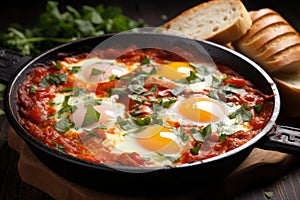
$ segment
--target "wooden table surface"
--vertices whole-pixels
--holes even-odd
[[[3,114],[0,118],[0,200],[20,199],[43,200],[53,199],[43,192],[23,182],[18,175],[18,161],[19,155],[7,145],[7,135],[10,127],[6,118]],[[121,6],[126,14],[131,17],[144,19],[148,25],[156,26],[163,23],[162,14],[170,18],[178,14],[182,11],[192,6],[197,4],[202,1],[190,0],[184,1],[180,0],[168,1],[139,1],[135,0],[125,1],[112,0],[108,1],[102,1],[102,2],[113,5]],[[268,199],[265,195],[266,192],[273,192],[274,196],[271,200],[293,200],[300,199],[300,165],[290,166],[290,169],[283,174],[276,176],[273,180],[269,180],[265,182],[257,183],[256,187],[250,189],[246,192],[241,194],[234,198],[237,200],[255,200]],[[3,31],[9,23],[16,22],[31,24],[34,22],[31,19],[37,16],[40,12],[32,12],[33,10],[37,11],[41,11],[45,1],[40,1],[30,4],[30,1],[23,1],[9,0],[7,6],[2,6],[0,10],[0,16],[1,22],[0,31]],[[286,1],[283,3],[277,1],[257,0],[244,1],[248,10],[253,10],[265,7],[268,7],[278,11],[298,30],[300,30],[300,14],[296,5],[297,2]],[[100,1],[90,0],[84,3],[88,5],[96,5]],[[31,6],[31,10],[23,9],[29,6]],[[2,102],[0,102],[0,108],[3,108]],[[16,7],[20,2],[22,6]],[[68,1],[59,1],[63,3]],[[80,5],[74,5],[75,7]]]

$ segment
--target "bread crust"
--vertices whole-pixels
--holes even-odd
[[[283,102],[281,105],[281,116],[284,117],[299,117],[300,115],[299,102],[300,102],[300,74],[298,74],[294,75],[296,77],[292,77],[290,76],[294,76],[288,73],[288,77],[284,78],[285,77],[277,77],[276,74],[273,78],[275,82],[278,87],[280,94],[281,102]],[[293,83],[289,80],[296,78],[299,80],[298,84],[297,81]]]
[[[265,49],[258,49],[258,52],[262,52],[258,54],[257,57],[261,59],[272,59],[272,56],[281,52],[290,47],[300,44],[300,37],[299,39],[298,35],[294,35],[290,36],[291,35],[286,35],[286,37],[283,36],[279,38],[277,37],[272,40],[267,43],[269,44],[264,45]],[[277,40],[284,40],[284,42],[277,42]],[[272,44],[273,43],[277,44],[276,45],[276,46]]]
[[[249,28],[251,27],[252,23],[250,16],[247,10],[243,4],[240,0],[227,0],[226,3],[228,3],[232,5],[237,5],[239,9],[240,13],[236,20],[232,24],[222,27],[217,27],[220,28],[216,31],[212,31],[209,35],[201,37],[202,36],[196,36],[184,35],[190,37],[197,39],[215,41],[213,42],[224,44],[237,40],[246,33]],[[226,2],[222,0],[210,0],[212,1],[205,2],[195,6],[183,12],[176,17],[172,19],[166,23],[162,26],[163,28],[168,30],[172,30],[173,25],[179,23],[179,21],[183,18],[188,18],[190,14],[195,12],[200,9],[205,9],[221,3],[222,3]]]
[[[272,74],[281,71],[288,73],[291,73],[300,71],[300,65],[297,64],[300,59],[300,37],[298,32],[278,13],[270,9],[267,8],[256,11],[249,11],[252,20],[252,25],[248,32],[237,41],[233,42],[232,45],[236,50],[244,54],[252,59],[262,66],[266,71]]]
[[[263,67],[272,77],[278,87],[282,103],[281,106],[281,116],[288,117],[300,117],[300,111],[299,105],[300,99],[300,37],[298,32],[278,13],[268,8],[264,8],[259,10],[249,12],[252,20],[252,25],[246,34],[237,41],[231,44],[234,48],[234,49],[249,57]]]

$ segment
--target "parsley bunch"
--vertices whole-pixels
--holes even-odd
[[[68,4],[63,11],[59,10],[57,1],[48,1],[46,5],[45,11],[41,14],[37,23],[34,27],[26,28],[19,24],[13,24],[9,26],[6,33],[0,33],[0,45],[23,54],[23,55],[36,56],[49,49],[60,44],[85,37],[99,35],[107,33],[113,33],[120,32],[136,28],[145,26],[143,20],[134,20],[129,18],[122,13],[122,8],[110,6],[106,7],[101,3],[94,7],[86,5],[82,6],[81,10],[78,10]]]

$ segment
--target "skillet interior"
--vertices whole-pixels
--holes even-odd
[[[214,61],[231,67],[237,72],[251,81],[263,92],[270,95],[274,94],[274,108],[272,117],[266,127],[253,139],[246,144],[225,154],[204,161],[172,167],[159,167],[154,170],[145,172],[137,168],[123,167],[127,171],[131,171],[130,173],[113,169],[104,165],[88,162],[65,155],[44,145],[31,136],[25,129],[21,127],[18,121],[18,113],[16,103],[16,96],[19,83],[26,77],[28,71],[38,63],[43,63],[56,58],[57,53],[72,53],[89,52],[97,45],[113,35],[107,35],[83,39],[57,47],[48,51],[34,59],[17,72],[14,79],[10,81],[5,96],[5,110],[9,121],[14,129],[29,146],[42,162],[52,170],[69,179],[94,189],[116,192],[132,192],[124,189],[128,187],[118,187],[117,191],[111,186],[120,185],[130,185],[130,187],[136,188],[135,191],[148,192],[153,193],[145,186],[154,181],[156,187],[170,185],[178,186],[181,188],[185,185],[191,186],[193,184],[179,184],[186,181],[193,182],[197,182],[197,187],[208,182],[222,181],[223,177],[244,161],[259,140],[271,129],[274,124],[279,112],[279,95],[276,87],[271,78],[258,66],[254,62],[235,52],[210,42],[202,41],[198,41],[201,46],[207,51]],[[132,33],[125,36],[128,42],[138,41],[142,43],[146,41],[155,41],[159,43],[164,42],[168,45],[172,45],[183,44],[186,48],[190,48],[192,40],[176,36],[171,36],[165,35],[158,38],[155,33]],[[148,40],[144,39],[149,36]]]

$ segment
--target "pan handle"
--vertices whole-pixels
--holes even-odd
[[[0,81],[4,83],[8,83],[16,72],[26,63],[30,60],[31,60],[31,57],[23,55],[13,51],[0,47]]]
[[[298,128],[281,125],[274,125],[273,129],[268,133],[267,137],[264,138],[259,145],[260,148],[268,150],[273,150],[296,155],[300,155],[300,129]]]

